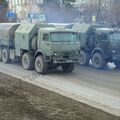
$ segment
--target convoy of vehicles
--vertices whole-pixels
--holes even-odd
[[[72,72],[74,68],[74,63],[79,62],[80,64],[85,66],[89,64],[89,63],[91,59],[92,65],[96,68],[100,69],[102,68],[109,62],[113,62],[117,66],[115,67],[120,67],[120,31],[119,29],[107,28],[101,25],[97,24],[91,24],[81,23],[83,24],[78,23],[69,25],[65,27],[58,27],[58,29],[55,25],[49,24],[35,24],[29,23],[25,24],[11,23],[1,23],[0,26],[0,61],[7,63],[17,58],[21,59],[22,65],[24,69],[29,70],[35,68],[35,70],[39,73],[47,73],[47,71],[51,69],[55,69],[60,66],[64,72]],[[72,29],[66,29],[66,27],[72,27]]]
[[[47,73],[47,71],[54,68],[54,69],[60,66],[64,72],[72,72],[74,68],[74,62],[78,62],[80,49],[80,43],[78,38],[78,34],[72,30],[62,29],[54,27],[54,25],[42,24],[35,24],[29,23],[25,24],[9,23],[1,23],[0,26],[0,61],[5,62],[3,63],[8,63],[16,58],[22,59],[21,60],[23,68],[27,70],[32,69],[35,67],[35,70],[39,73],[44,74],[42,73]]]
[[[120,68],[120,31],[119,29],[111,28],[107,28],[101,25],[93,24],[89,24],[81,23],[83,24],[77,23],[71,28],[73,29],[78,32],[79,32],[79,37],[81,45],[80,60],[79,62],[80,64],[85,66],[89,64],[91,58],[92,65],[96,68],[100,69],[104,67],[108,62],[115,62],[113,63],[117,66],[116,67]]]

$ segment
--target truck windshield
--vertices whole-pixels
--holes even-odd
[[[120,32],[113,32],[109,34],[109,39],[111,42],[115,42],[120,41]]]
[[[51,38],[52,42],[73,42],[78,41],[77,34],[76,33],[68,32],[65,33],[61,32],[53,32],[55,33],[51,33]]]

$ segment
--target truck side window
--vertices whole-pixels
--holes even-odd
[[[102,34],[99,36],[101,41],[106,41],[107,40],[107,36],[104,34]]]
[[[100,41],[101,39],[101,35],[97,35],[97,40]]]
[[[101,34],[97,34],[96,37],[96,43],[98,44],[101,40]]]
[[[47,34],[43,34],[43,41],[49,41],[49,35]]]

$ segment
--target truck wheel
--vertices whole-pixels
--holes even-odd
[[[87,66],[89,64],[90,58],[90,54],[86,52],[82,51],[80,54],[80,58],[79,63],[80,65]]]
[[[9,63],[10,62],[9,53],[9,49],[7,48],[3,48],[2,53],[2,61],[5,63]]]
[[[63,72],[72,72],[74,69],[74,63],[65,63],[67,64],[62,64],[62,68]]]
[[[35,62],[35,69],[37,73],[41,74],[45,74],[47,72],[48,68],[47,62],[46,64],[43,57],[44,56],[39,55],[41,56],[37,56]]]
[[[24,53],[22,57],[22,65],[25,70],[29,70],[33,68],[33,59],[32,55],[28,53]]]
[[[114,62],[115,66],[118,68],[120,68],[120,62]]]
[[[93,67],[98,69],[102,69],[104,67],[105,63],[104,59],[103,58],[101,53],[95,53],[92,58]]]
[[[0,47],[0,61],[2,61],[2,47]]]

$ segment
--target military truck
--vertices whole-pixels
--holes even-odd
[[[35,70],[39,73],[43,74],[48,72],[48,70],[58,68],[56,67],[61,66],[63,71],[66,72],[72,72],[74,68],[74,63],[78,61],[79,56],[78,56],[80,49],[80,43],[78,38],[78,34],[72,30],[62,29],[55,28],[53,25],[41,24],[34,24],[30,23],[24,24],[8,23],[10,24],[5,23],[1,23],[0,26],[0,60],[5,63],[9,63],[11,60],[15,60],[16,58],[21,59],[22,65],[24,69],[29,70],[35,68]]]
[[[94,24],[89,24],[81,23],[83,24],[76,23],[73,27],[74,30],[78,32],[79,32],[79,38],[81,43],[81,47],[80,60],[79,62],[80,64],[85,66],[89,64],[91,58],[92,63],[94,67],[100,69],[104,67],[108,62],[114,62],[115,66],[120,68],[120,30],[115,28],[109,28],[102,26],[104,25]]]

